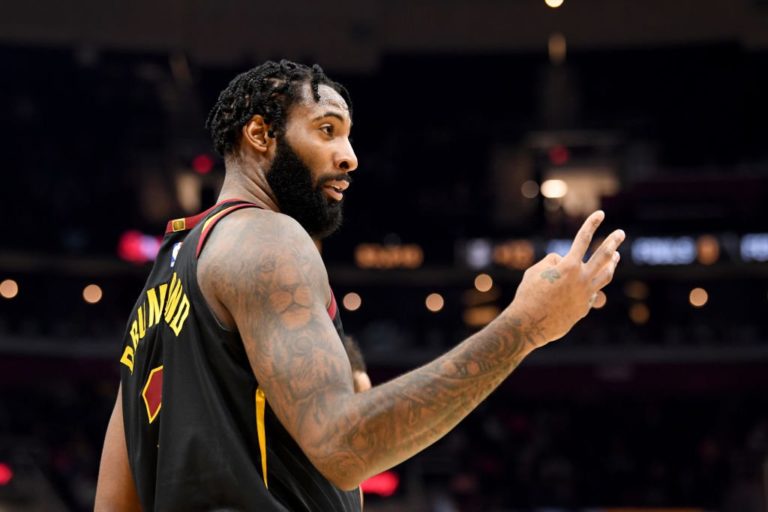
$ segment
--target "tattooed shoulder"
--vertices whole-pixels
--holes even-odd
[[[239,305],[261,299],[264,305],[288,320],[287,326],[302,324],[302,317],[291,308],[291,304],[308,305],[313,295],[319,291],[325,299],[330,299],[327,273],[318,251],[309,235],[294,219],[282,214],[251,209],[244,209],[233,213],[221,221],[221,225],[213,232],[201,259],[200,265],[205,267],[203,279],[214,284],[216,296],[225,304]]]

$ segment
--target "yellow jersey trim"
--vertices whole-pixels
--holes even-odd
[[[202,230],[205,232],[209,225],[224,214],[225,213],[233,207],[228,207],[218,212],[210,217],[204,222]]]
[[[267,467],[266,439],[265,426],[265,418],[266,398],[262,389],[258,387],[255,394],[257,433],[261,459],[263,478],[266,487],[268,488]]]

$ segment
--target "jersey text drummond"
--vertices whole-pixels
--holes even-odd
[[[134,363],[134,354],[140,342],[147,334],[147,330],[158,325],[162,319],[178,337],[190,312],[190,302],[183,288],[181,280],[174,271],[171,281],[147,290],[146,298],[137,311],[130,325],[130,332],[131,344],[126,345],[120,362],[128,367],[132,374]]]

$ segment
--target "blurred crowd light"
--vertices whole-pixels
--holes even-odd
[[[486,292],[490,290],[493,286],[493,279],[487,274],[483,273],[478,275],[477,275],[474,281],[474,285],[477,290],[481,292]]]
[[[6,279],[0,283],[0,296],[6,299],[13,299],[18,295],[19,289],[17,282],[12,279]]]
[[[697,308],[700,308],[707,304],[709,297],[707,291],[702,288],[698,287],[691,290],[689,294],[689,301],[691,305]]]
[[[438,293],[431,293],[426,297],[425,304],[428,310],[434,313],[441,311],[443,308],[445,303],[442,295]]]
[[[100,286],[95,284],[88,284],[83,290],[83,298],[87,303],[91,304],[95,304],[101,301],[103,296],[103,292]]]
[[[342,302],[346,310],[351,311],[355,311],[359,309],[362,305],[362,301],[361,297],[358,293],[350,292],[345,294],[342,300]]]

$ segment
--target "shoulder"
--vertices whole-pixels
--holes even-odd
[[[251,207],[237,210],[223,218],[218,224],[211,237],[211,241],[217,244],[229,239],[236,243],[241,244],[245,242],[260,242],[259,247],[268,247],[273,243],[283,243],[287,239],[306,245],[314,245],[306,230],[293,218],[282,213]]]
[[[241,264],[264,258],[278,256],[290,249],[300,252],[307,252],[309,256],[317,253],[312,239],[299,223],[289,216],[280,213],[254,208],[243,208],[228,215],[220,221],[210,235],[200,259],[204,261],[214,260],[221,261],[235,260]]]
[[[200,257],[198,277],[204,289],[212,291],[218,300],[225,304],[231,299],[230,295],[245,291],[250,294],[261,291],[267,293],[266,288],[276,280],[292,280],[301,281],[325,294],[330,295],[326,270],[319,253],[312,239],[297,221],[284,214],[252,208],[243,208],[223,218],[212,232]]]

